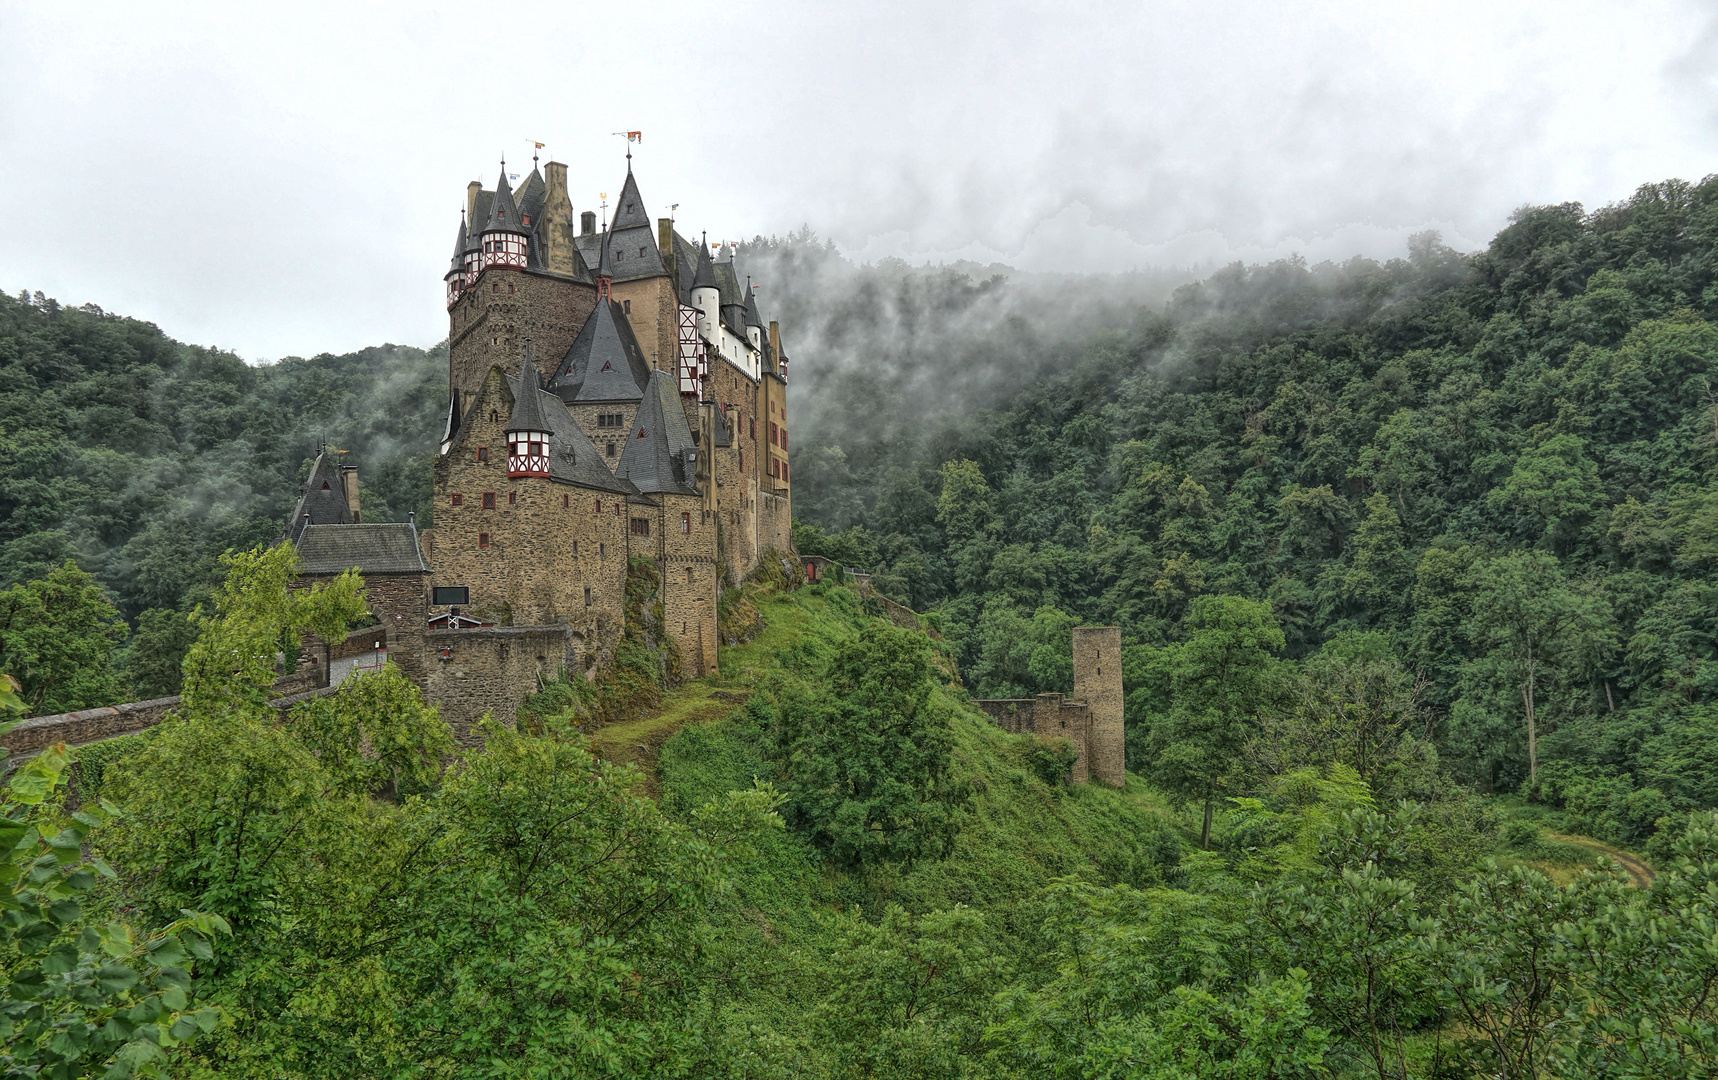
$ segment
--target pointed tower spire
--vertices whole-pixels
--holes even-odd
[[[713,262],[711,258],[706,234],[704,234],[704,240],[700,247],[700,254],[692,286],[693,291],[702,288],[718,289]]]
[[[463,288],[465,255],[468,242],[465,212],[462,206],[460,224],[456,238],[456,242],[449,269],[444,277],[447,293],[447,304],[450,308],[458,299]]]
[[[598,299],[599,304],[612,299],[613,266],[610,241],[612,236],[611,231],[605,227],[602,237],[597,271]]]
[[[488,220],[484,228],[484,232],[501,231],[523,232],[511,187],[508,180],[504,158],[502,160],[500,173]]]

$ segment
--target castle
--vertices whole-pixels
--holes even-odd
[[[686,240],[668,217],[651,224],[629,156],[613,218],[598,228],[596,211],[583,211],[576,231],[565,165],[551,161],[512,188],[504,163],[493,191],[471,182],[445,282],[449,329],[449,397],[446,423],[434,465],[435,527],[363,522],[357,471],[324,453],[315,462],[282,538],[297,545],[306,583],[358,567],[381,624],[363,633],[427,691],[463,738],[483,711],[508,716],[541,675],[595,671],[608,661],[621,637],[629,559],[646,555],[659,571],[664,627],[691,676],[716,670],[718,595],[750,574],[761,559],[791,552],[791,501],[786,358],[778,322],[763,323],[749,284],[738,279],[730,247],[716,260],[707,242]],[[325,680],[340,647],[331,644],[320,659]]]
[[[763,323],[748,283],[742,286],[731,259],[713,260],[709,244],[685,240],[666,217],[651,227],[629,156],[615,217],[598,230],[595,211],[585,211],[575,234],[565,165],[552,162],[512,190],[504,162],[494,191],[471,183],[445,282],[449,325],[449,402],[433,473],[436,524],[363,522],[359,470],[325,451],[316,457],[280,539],[297,547],[300,588],[357,569],[375,622],[336,642],[311,641],[298,669],[275,682],[276,708],[333,691],[348,674],[392,662],[424,691],[462,743],[476,741],[475,722],[486,713],[509,719],[543,679],[566,673],[592,676],[612,658],[624,632],[629,564],[641,557],[656,570],[661,629],[679,651],[682,671],[697,677],[717,670],[717,598],[768,559],[793,557],[786,368],[779,323]],[[1073,629],[1074,701],[1051,695],[973,703],[1010,732],[1068,739],[1076,754],[1069,780],[1125,784],[1120,636],[1115,626]],[[176,697],[25,720],[10,738],[13,763],[56,740],[80,744],[145,730],[177,707]],[[841,569],[815,554],[800,563],[811,580]],[[916,614],[878,597],[890,619],[916,628]]]

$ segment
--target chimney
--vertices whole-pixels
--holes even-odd
[[[779,321],[771,320],[769,324],[769,339],[768,353],[772,372],[780,375],[780,338]]]
[[[545,166],[545,200],[539,231],[545,265],[549,271],[570,276],[575,273],[576,263],[574,252],[572,228],[572,208],[567,188],[567,165],[552,161]]]
[[[596,231],[596,213],[593,211],[586,211],[581,214],[581,235],[593,235]]]
[[[349,512],[354,523],[360,522],[360,505],[358,471],[357,466],[341,466],[343,484]]]
[[[673,218],[658,218],[658,225],[659,233],[658,244],[661,257],[670,277],[675,279],[675,250],[673,242]]]
[[[481,230],[484,223],[477,220],[475,214],[475,208],[478,196],[482,188],[481,181],[474,180],[468,184],[467,193],[467,219],[469,223],[468,228],[475,232]]]

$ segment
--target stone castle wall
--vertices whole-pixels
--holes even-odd
[[[433,569],[433,585],[470,587],[473,604],[471,613],[504,625],[548,625],[565,621],[588,643],[611,643],[619,638],[628,551],[629,517],[625,497],[539,478],[509,478],[504,430],[511,413],[511,395],[493,371],[476,401],[478,406],[456,445],[436,461],[437,525],[425,543],[425,559]],[[494,493],[494,508],[484,509],[484,493]],[[460,506],[451,505],[454,494],[460,495]],[[480,460],[479,449],[487,449],[486,460]]]
[[[449,355],[451,386],[459,393],[462,410],[481,387],[491,365],[498,365],[510,378],[517,379],[528,340],[537,369],[546,376],[553,373],[595,307],[595,286],[554,276],[501,267],[489,267],[450,309]]]
[[[718,595],[716,534],[700,496],[662,494],[635,501],[630,510],[633,516],[647,516],[651,523],[651,536],[631,536],[632,554],[653,557],[662,578],[661,589],[666,633],[676,642],[685,674],[699,676],[715,673],[717,637],[716,601]]]
[[[429,672],[423,687],[426,699],[436,705],[461,745],[475,745],[481,740],[476,728],[477,721],[486,713],[511,726],[521,703],[538,688],[541,680],[555,677],[563,668],[576,669],[580,640],[566,625],[545,626],[501,627],[427,632],[424,638]]]
[[[670,277],[659,276],[629,281],[616,281],[610,285],[614,299],[621,303],[633,331],[653,368],[678,376],[679,299]]]
[[[979,700],[972,703],[1012,734],[1033,734],[1054,738],[1065,738],[1074,746],[1077,756],[1068,776],[1069,783],[1085,783],[1090,773],[1088,749],[1090,717],[1087,705],[1066,700],[1058,693],[1045,693],[1029,699],[993,699]]]

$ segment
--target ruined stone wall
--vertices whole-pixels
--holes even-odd
[[[1043,693],[1031,699],[993,699],[977,700],[972,703],[1012,734],[1031,734],[1068,739],[1075,749],[1077,756],[1068,777],[1070,783],[1085,783],[1090,775],[1090,761],[1089,744],[1091,717],[1088,705],[1065,700],[1059,693]]]
[[[505,429],[512,402],[498,375],[491,371],[470,424],[455,447],[436,462],[437,527],[428,536],[426,558],[434,569],[432,586],[467,586],[471,591],[471,614],[505,625],[547,625],[563,621],[604,657],[619,639],[623,609],[628,523],[624,497],[540,478],[508,478]],[[494,508],[484,509],[484,493],[494,493]],[[478,448],[488,447],[487,461],[479,460]],[[447,610],[431,606],[429,616]]]
[[[550,275],[492,266],[450,308],[449,362],[451,386],[459,392],[462,409],[481,388],[491,365],[497,365],[509,376],[517,380],[528,339],[534,360],[542,375],[552,375],[595,306],[594,286]]]
[[[639,343],[652,367],[675,374],[678,356],[678,294],[667,275],[628,281],[615,281],[611,287],[615,300],[621,303]]]
[[[1120,628],[1111,627],[1075,627],[1072,632],[1072,645],[1075,697],[1085,702],[1091,710],[1090,751],[1093,777],[1111,787],[1122,787],[1126,783]]]
[[[552,678],[565,666],[573,668],[580,645],[576,634],[564,625],[436,631],[425,633],[425,645],[429,653],[426,698],[440,709],[441,715],[461,745],[476,745],[481,739],[474,725],[486,713],[511,726],[521,703],[538,688],[540,678]]]

